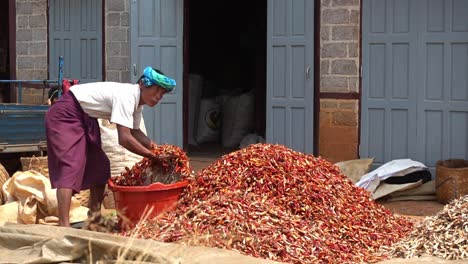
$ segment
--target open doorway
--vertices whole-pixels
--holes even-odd
[[[0,36],[2,36],[0,39],[0,79],[5,80],[10,79],[10,65],[9,60],[10,56],[9,49],[9,1],[0,1]],[[4,83],[0,83],[0,103],[5,103],[10,101],[10,93],[9,84]]]
[[[231,152],[248,143],[260,142],[265,138],[266,66],[267,0],[249,1],[219,1],[215,0],[197,1],[185,1],[188,5],[187,30],[188,42],[188,89],[188,125],[187,140],[188,152],[192,156],[218,157],[222,154]]]

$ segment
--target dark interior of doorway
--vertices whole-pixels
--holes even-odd
[[[0,80],[8,80],[13,79],[10,74],[10,27],[15,25],[10,24],[11,20],[10,15],[15,16],[15,14],[10,14],[10,4],[15,3],[14,1],[8,0],[0,0]],[[22,170],[20,158],[25,153],[6,153],[0,152],[0,165],[3,166],[10,176],[16,172]],[[15,99],[11,99],[12,93],[10,84],[4,83],[0,83],[0,103],[12,103]],[[36,155],[37,153],[32,154]]]
[[[0,79],[7,80],[5,79],[10,79],[9,54],[9,1],[0,1],[0,62]],[[9,84],[0,84],[0,103],[4,103],[9,102],[10,98]]]
[[[208,0],[201,1],[189,0],[188,5],[188,36],[188,54],[189,76],[197,75],[199,82],[196,88],[193,81],[189,81],[189,94],[193,93],[194,89],[200,89],[198,101],[189,95],[189,118],[194,119],[193,130],[188,129],[188,139],[187,150],[190,156],[209,157],[218,157],[239,148],[239,144],[232,145],[236,140],[226,144],[226,126],[233,127],[249,127],[250,143],[256,135],[258,140],[265,138],[266,112],[266,45],[267,23],[267,0],[246,1],[230,1]],[[239,103],[238,108],[246,106],[253,109],[250,116],[235,116],[238,126],[232,122],[232,106],[237,104],[235,100]],[[208,114],[214,116],[213,137],[204,136],[201,122],[207,122],[205,116]],[[220,108],[220,115],[208,113],[208,102],[217,102],[216,107]],[[246,98],[255,103],[249,104],[244,101],[240,102]],[[246,132],[245,128],[242,133],[235,134],[235,139]],[[243,111],[236,111],[241,115]],[[238,133],[231,130],[232,134]]]

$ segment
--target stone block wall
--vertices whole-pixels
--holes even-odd
[[[48,63],[47,59],[48,45],[47,41],[48,37],[47,32],[47,0],[16,0],[16,72],[17,74],[16,79],[48,79]],[[103,0],[105,9],[105,17],[103,21],[104,25],[105,43],[104,49],[105,55],[105,81],[130,82],[130,16],[129,12],[130,8],[130,1],[126,0]],[[47,94],[48,90],[29,88],[23,89],[22,103],[42,104],[47,102]]]
[[[16,79],[21,79],[30,80],[37,79],[42,80],[48,78],[47,43],[47,0],[16,0]],[[22,97],[23,103],[40,104],[46,103],[47,99],[47,90],[30,88],[24,88]]]
[[[320,92],[324,94],[355,94],[359,92],[359,54],[360,50],[359,46],[360,38],[359,32],[360,26],[360,0],[321,0],[320,57]],[[343,99],[339,96],[328,96],[324,98],[321,95],[320,104],[319,137],[319,155],[332,161],[337,161],[357,158],[358,154],[359,99]]]
[[[107,0],[105,3],[105,47],[106,81],[125,82],[130,82],[130,13],[130,1],[126,0]]]
[[[354,100],[322,99],[320,103],[320,120],[319,129],[320,139],[319,144],[320,156],[321,156],[333,162],[353,159],[357,159],[358,147],[358,134],[359,112],[358,110],[359,100]]]
[[[320,93],[359,93],[360,11],[360,0],[321,0],[320,59]],[[16,65],[17,79],[48,79],[47,68],[47,0],[16,0],[16,54]],[[357,158],[358,150],[359,100],[355,99],[346,100],[321,96],[320,102],[319,135],[319,155],[330,160],[335,161]],[[131,78],[130,57],[130,0],[103,0],[105,8],[104,28],[105,40],[105,81],[130,82]],[[23,102],[36,104],[45,103],[43,91],[36,89],[24,89]]]

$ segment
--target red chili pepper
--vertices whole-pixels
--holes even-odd
[[[128,186],[138,186],[143,185],[146,183],[152,183],[154,179],[149,179],[148,169],[158,168],[160,169],[159,173],[164,175],[173,174],[177,174],[177,179],[182,180],[190,176],[192,172],[186,153],[177,146],[169,145],[154,145],[152,150],[157,156],[168,155],[172,158],[168,160],[161,160],[156,163],[156,161],[145,158],[138,162],[130,169],[125,166],[125,171],[120,174],[122,175],[112,178],[113,182],[117,185]]]
[[[375,262],[387,257],[377,254],[381,245],[393,243],[406,235],[412,228],[412,222],[393,216],[391,212],[373,201],[368,192],[354,185],[330,162],[321,158],[297,152],[280,145],[256,144],[224,156],[191,178],[175,210],[161,215],[156,219],[146,221],[142,230],[135,229],[137,237],[164,241],[231,249],[251,256],[291,263],[346,263]]]

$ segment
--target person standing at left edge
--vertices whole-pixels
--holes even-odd
[[[49,174],[52,187],[57,189],[57,194],[59,221],[60,226],[70,226],[70,219],[69,214],[72,195],[86,189],[90,189],[89,209],[91,213],[100,212],[105,186],[110,176],[110,163],[108,158],[101,147],[101,141],[100,130],[97,119],[106,119],[117,125],[119,144],[134,153],[152,159],[161,159],[151,151],[154,144],[139,128],[141,120],[143,105],[154,107],[162,98],[164,94],[173,90],[176,84],[175,80],[167,77],[160,71],[147,66],[136,84],[109,82],[99,82],[74,85],[48,109],[45,119]]]

